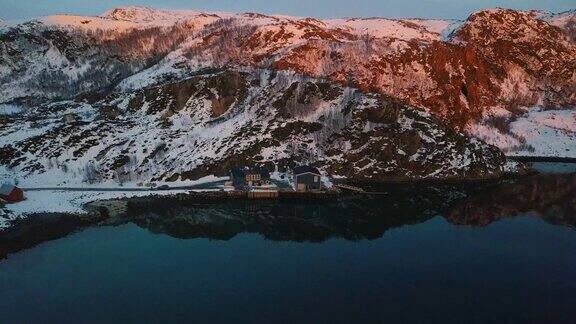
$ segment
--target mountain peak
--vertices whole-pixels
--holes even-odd
[[[101,17],[117,20],[122,20],[136,22],[148,22],[156,20],[157,17],[160,11],[152,8],[141,6],[128,6],[124,7],[120,7],[111,9],[105,12]]]

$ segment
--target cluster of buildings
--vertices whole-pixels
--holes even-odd
[[[230,170],[230,180],[229,185],[233,186],[235,190],[249,190],[255,188],[266,188],[275,187],[271,180],[269,171],[263,168],[253,167],[240,167]],[[294,167],[291,173],[294,185],[294,191],[301,192],[318,191],[322,190],[321,175],[318,169],[314,167],[306,165]]]
[[[230,180],[228,185],[234,187],[235,190],[251,191],[254,190],[263,190],[276,191],[277,187],[272,181],[270,173],[267,169],[255,167],[238,167],[230,171]],[[321,174],[317,168],[305,165],[294,167],[291,171],[293,189],[297,192],[313,192],[322,190]],[[14,203],[19,202],[25,199],[23,190],[11,184],[2,184],[0,187],[0,203]]]

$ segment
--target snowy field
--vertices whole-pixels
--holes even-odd
[[[22,107],[14,105],[0,104],[0,116],[3,115],[10,115],[22,113],[25,110]]]
[[[468,127],[467,131],[472,135],[481,139],[500,148],[509,156],[559,157],[566,158],[576,158],[576,111],[572,110],[543,110],[539,108],[532,108],[525,113],[508,123],[506,131],[502,131],[501,127],[495,127],[485,119],[482,123]],[[492,117],[497,116],[503,118],[508,118],[508,116],[495,113]]]
[[[26,200],[13,204],[7,204],[0,212],[0,229],[6,228],[10,226],[10,221],[19,218],[25,218],[28,214],[39,213],[77,213],[81,214],[86,213],[84,206],[87,203],[100,200],[147,196],[152,195],[169,195],[191,191],[191,190],[141,191],[116,192],[112,191],[75,191],[53,190],[41,190],[39,191],[29,191],[25,192]]]
[[[25,218],[27,215],[35,213],[86,213],[84,207],[87,203],[100,200],[114,199],[158,195],[166,196],[181,193],[220,190],[217,188],[208,188],[210,183],[215,183],[228,179],[228,177],[221,177],[209,176],[195,181],[185,181],[168,183],[171,189],[163,190],[147,190],[134,184],[127,184],[121,188],[117,185],[103,183],[95,185],[85,185],[77,188],[83,191],[68,189],[48,189],[36,190],[39,188],[45,188],[48,186],[38,185],[23,188],[34,188],[35,190],[29,190],[25,191],[26,200],[13,204],[8,204],[0,208],[0,230],[10,226],[10,221],[19,218]],[[200,185],[207,185],[207,189],[191,189],[187,188],[177,189],[181,187],[199,186]],[[156,183],[157,186],[167,184],[165,183]],[[111,191],[111,189],[117,189],[125,191]]]

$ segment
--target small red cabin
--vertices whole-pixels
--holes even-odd
[[[8,202],[12,203],[19,202],[23,200],[24,200],[24,195],[23,190],[13,185],[3,184],[0,188],[0,199],[6,200]]]

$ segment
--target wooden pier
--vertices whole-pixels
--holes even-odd
[[[265,199],[278,198],[279,194],[280,193],[276,190],[264,190],[260,191],[248,191],[247,193],[247,197],[253,199]]]
[[[343,184],[337,184],[334,186],[344,191],[348,191],[360,193],[364,193],[365,191],[364,189],[357,187],[349,185]]]

